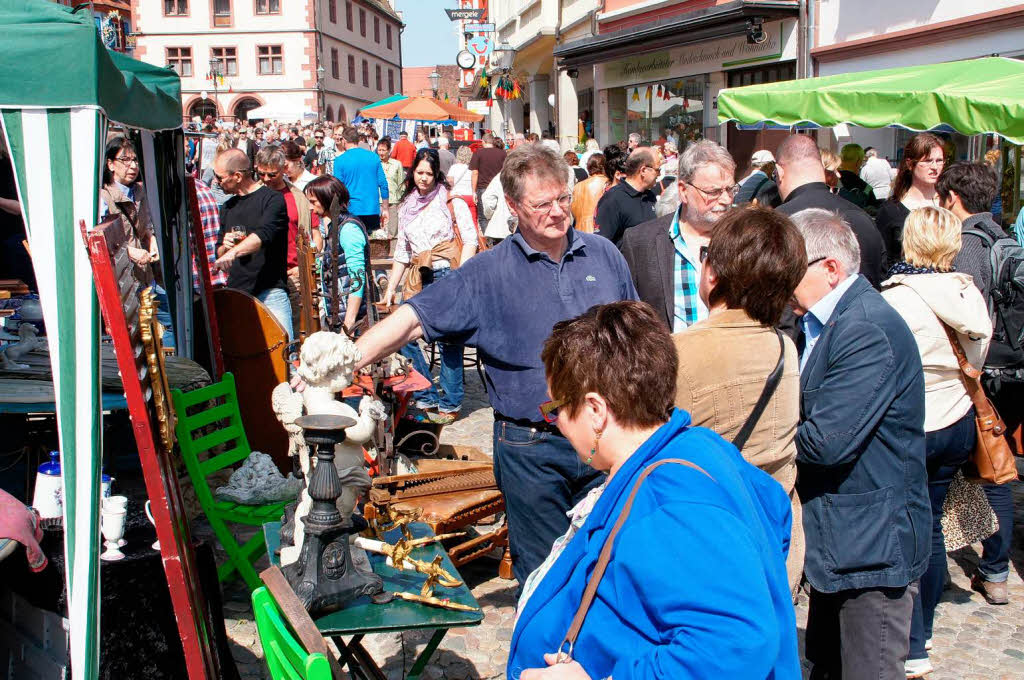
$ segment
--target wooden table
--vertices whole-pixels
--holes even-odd
[[[417,680],[450,627],[478,626],[484,619],[481,611],[465,612],[432,607],[396,598],[385,605],[376,605],[364,597],[350,603],[344,608],[313,620],[321,634],[332,639],[340,651],[340,665],[348,664],[349,673],[358,679],[383,680],[387,678],[360,642],[366,634],[428,629],[435,629],[433,635],[406,675],[407,680]],[[400,571],[386,564],[385,556],[373,553],[367,553],[374,572],[383,578],[385,590],[392,592],[400,591],[418,593],[426,577],[414,571]],[[442,555],[442,566],[457,578],[461,578],[442,546],[436,543],[416,548],[410,556],[428,563],[438,555]],[[262,525],[271,564],[279,565],[279,545],[280,521]],[[464,583],[456,589],[437,588],[435,594],[442,593],[454,602],[475,607],[480,606]],[[426,524],[417,523],[409,525],[414,538],[429,536],[433,534]],[[393,543],[400,538],[400,533],[396,530],[386,535],[388,542]],[[341,637],[352,636],[347,643]]]

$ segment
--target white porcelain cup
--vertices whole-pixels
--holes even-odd
[[[147,517],[150,522],[155,528],[156,526],[155,520],[151,510],[151,501],[147,500],[144,507]],[[159,539],[152,544],[152,549],[159,552],[161,550]]]
[[[126,511],[128,501],[127,497],[122,495],[116,495],[114,496],[107,496],[102,499],[103,508],[106,509]]]

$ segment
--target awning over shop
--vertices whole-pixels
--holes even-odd
[[[723,90],[718,97],[718,122],[734,121],[744,124],[767,122],[788,126],[810,123],[828,128],[843,123],[874,129],[894,125],[917,131],[951,129],[966,135],[996,133],[1015,144],[1024,144],[1024,62],[1001,56],[971,60],[846,74],[749,86]]]
[[[567,68],[594,64],[646,52],[745,33],[747,29],[747,20],[758,18],[768,21],[797,16],[799,12],[799,2],[786,0],[734,0],[677,16],[659,20],[566,43],[555,48],[552,54],[559,59],[559,68]]]

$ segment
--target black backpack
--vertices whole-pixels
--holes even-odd
[[[992,235],[980,230],[969,229],[962,233],[979,237],[989,249],[992,275],[991,288],[987,302],[993,325],[993,335],[985,365],[986,372],[999,375],[1002,379],[1024,382],[1024,249],[1015,239],[1005,236],[995,239]]]

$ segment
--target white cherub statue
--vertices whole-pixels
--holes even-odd
[[[357,423],[346,429],[346,441],[336,446],[334,461],[343,489],[336,506],[346,521],[354,510],[358,497],[368,490],[372,482],[365,468],[362,446],[371,438],[375,425],[373,415],[383,413],[383,407],[370,396],[363,396],[358,411],[334,397],[352,384],[355,365],[360,358],[359,350],[347,336],[329,332],[317,332],[309,336],[302,346],[297,374],[305,383],[301,393],[292,392],[289,385],[282,384],[275,388],[272,397],[275,411],[289,433],[289,455],[298,455],[303,476],[308,484],[312,461],[300,430],[293,422],[301,414],[299,399],[307,415],[333,414],[352,418]],[[281,548],[281,565],[285,566],[298,559],[304,536],[303,519],[309,512],[312,502],[304,486],[300,494],[294,520],[293,545]]]

